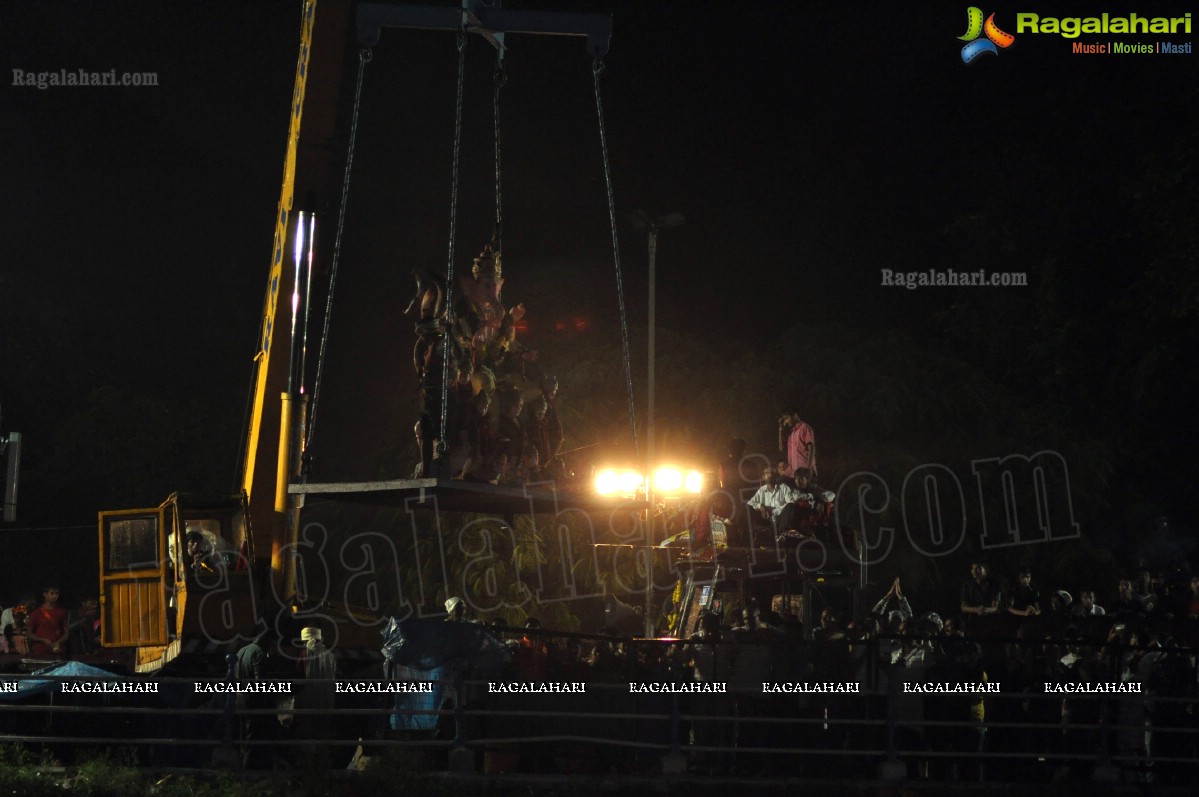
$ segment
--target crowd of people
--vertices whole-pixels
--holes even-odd
[[[39,658],[56,659],[86,655],[96,652],[100,645],[100,623],[97,599],[92,597],[83,598],[74,609],[69,611],[60,605],[61,591],[55,584],[44,588],[40,602],[32,595],[28,595],[15,602],[5,601],[0,606],[0,654],[7,653]]]
[[[544,635],[535,628],[509,642],[514,654],[505,678],[526,681],[552,680],[588,683],[589,696],[574,698],[580,712],[651,713],[655,699],[667,713],[670,695],[629,694],[629,683],[723,683],[727,692],[683,696],[683,745],[722,747],[720,752],[693,752],[689,760],[694,771],[757,774],[797,773],[796,765],[829,774],[828,761],[770,754],[770,749],[838,750],[852,769],[851,751],[879,753],[887,748],[885,719],[895,724],[895,743],[914,777],[975,779],[983,776],[981,753],[999,756],[1010,777],[1040,780],[1071,776],[1089,778],[1103,751],[1141,779],[1161,781],[1193,776],[1168,760],[1194,760],[1199,753],[1191,713],[1197,696],[1196,646],[1199,618],[1190,608],[1199,600],[1199,579],[1193,579],[1192,599],[1150,601],[1147,592],[1120,614],[1096,614],[1095,603],[1053,607],[1030,595],[1029,578],[1007,598],[998,590],[976,603],[978,579],[986,570],[976,563],[961,605],[954,614],[915,610],[898,577],[870,612],[857,621],[830,605],[822,610],[810,635],[785,600],[761,607],[755,602],[702,616],[700,629],[685,641],[622,639],[615,628],[602,628],[597,639]],[[588,720],[589,736],[653,743],[670,742],[666,722],[606,719]],[[655,771],[661,754],[639,749],[634,757],[600,747],[589,767]],[[1119,694],[1054,693],[1053,685],[1114,684],[1129,688]],[[938,694],[908,691],[904,684],[982,685],[983,689]],[[764,684],[815,684],[815,693],[769,693]],[[1010,622],[1002,629],[994,624],[996,617]]]

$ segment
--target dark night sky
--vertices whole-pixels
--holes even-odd
[[[777,344],[771,335],[800,321],[836,321],[862,333],[893,329],[923,332],[947,294],[880,287],[880,269],[972,268],[1004,262],[1002,250],[979,253],[953,231],[954,221],[979,215],[1005,223],[993,233],[1026,252],[1086,229],[1120,226],[1130,180],[1144,156],[1179,151],[1193,159],[1197,76],[1195,56],[1072,55],[1068,39],[1023,34],[1010,50],[963,66],[958,39],[966,25],[964,4],[733,2],[616,2],[585,5],[614,11],[616,27],[603,84],[618,211],[683,212],[687,225],[663,233],[659,254],[659,322],[680,335],[703,331],[718,317],[753,349]],[[26,430],[26,456],[36,458],[40,438],[29,427],[39,407],[68,405],[94,386],[110,384],[175,400],[197,395],[242,407],[270,250],[298,38],[299,2],[49,2],[5,2],[0,10],[0,152],[3,306],[40,344],[7,354],[35,361],[3,366],[4,430]],[[455,52],[446,34],[386,32],[368,69],[330,356],[324,437],[350,443],[325,458],[345,478],[377,475],[353,455],[384,427],[409,427],[394,398],[409,388],[410,321],[398,313],[411,295],[410,268],[446,260]],[[504,100],[506,300],[528,300],[531,324],[587,314],[614,336],[615,295],[589,60],[579,40],[512,38]],[[477,38],[469,48],[458,263],[476,251],[491,231],[490,54]],[[1140,274],[1139,250],[1076,251],[1058,265],[1080,316]],[[158,88],[24,88],[10,86],[12,70],[156,71]],[[644,324],[645,240],[622,225],[622,258],[633,324]],[[1104,6],[1039,4],[1040,13],[1098,13]],[[1030,294],[1038,289],[1041,261],[1009,263],[1030,277]],[[1014,32],[1014,6],[995,7],[1000,26]],[[1137,7],[1140,15],[1181,13],[1176,5]],[[13,376],[40,374],[34,395]],[[1163,438],[1178,430],[1163,420]]]

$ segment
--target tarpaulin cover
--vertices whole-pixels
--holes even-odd
[[[430,670],[416,670],[397,664],[393,676],[395,680],[414,682],[427,681],[431,682],[431,691],[425,692],[396,693],[394,704],[395,713],[390,716],[390,725],[393,730],[431,731],[435,729],[440,718],[437,714],[414,713],[441,709],[444,702],[447,689],[444,680],[452,677],[451,668],[447,667]]]
[[[498,671],[509,659],[509,653],[503,643],[483,626],[475,623],[390,618],[382,633],[383,642],[382,651],[385,658],[408,668],[418,670],[431,670],[455,662],[463,662],[478,673]]]
[[[18,681],[16,692],[0,692],[0,700],[13,701],[58,690],[62,678],[81,678],[101,681],[115,678],[114,673],[92,666],[74,661],[67,661],[35,672],[31,676]],[[48,676],[44,678],[36,676]]]
[[[507,662],[509,655],[503,643],[483,627],[475,624],[425,620],[399,620],[390,617],[382,633],[384,657],[394,664],[390,677],[397,681],[432,682],[432,692],[397,692],[390,722],[392,730],[433,731],[441,718],[437,715],[413,713],[440,709],[444,705],[447,689],[446,682],[453,677],[458,665],[483,673],[498,671]]]

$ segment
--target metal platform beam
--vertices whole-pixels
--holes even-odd
[[[508,516],[531,513],[555,513],[565,510],[577,510],[589,513],[644,512],[646,501],[599,497],[588,491],[558,488],[554,482],[534,483],[518,487],[508,487],[457,480],[423,478],[363,482],[293,483],[288,488],[289,495],[300,496],[305,503],[315,501],[348,501],[378,505],[403,507],[412,499],[443,511],[484,513]]]
[[[379,40],[382,28],[396,28],[453,31],[464,30],[483,35],[495,43],[494,34],[517,34],[579,36],[585,37],[588,51],[594,58],[602,58],[607,52],[610,42],[612,22],[611,17],[600,14],[511,10],[487,7],[472,3],[466,8],[365,3],[358,6],[357,21],[359,40],[363,46],[374,46]]]

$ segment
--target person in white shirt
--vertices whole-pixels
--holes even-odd
[[[747,506],[755,511],[764,519],[770,521],[776,532],[792,530],[795,525],[796,502],[803,498],[798,490],[782,482],[771,466],[763,470],[762,485],[748,501]]]

